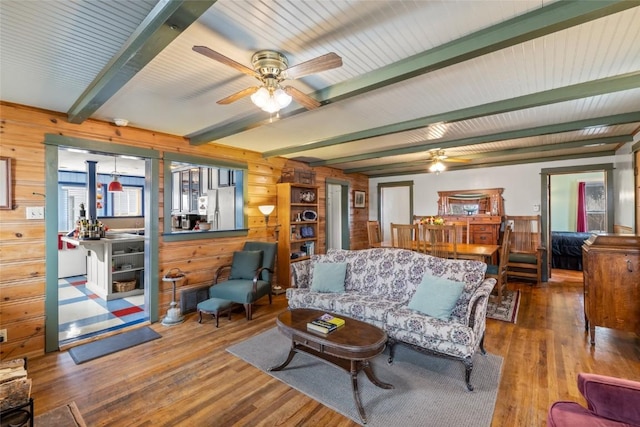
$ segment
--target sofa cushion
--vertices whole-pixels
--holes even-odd
[[[347,263],[340,263],[318,262],[313,267],[313,280],[311,286],[311,290],[315,292],[345,292],[345,279],[347,267]]]
[[[231,272],[229,278],[231,280],[243,279],[248,280],[252,280],[255,276],[257,270],[261,267],[263,252],[261,251],[235,251],[233,257]]]
[[[422,314],[405,306],[401,306],[389,311],[385,328],[389,336],[397,340],[428,349],[432,349],[441,353],[461,358],[472,356],[478,343],[478,338],[471,327],[457,322],[452,319],[444,320]]]
[[[378,322],[382,324],[386,321],[389,311],[400,305],[398,302],[381,298],[378,296],[364,294],[360,292],[347,292],[334,298],[333,305],[333,311],[340,314],[370,323]]]
[[[289,288],[286,290],[286,294],[288,301],[288,305],[290,309],[301,308],[313,308],[324,311],[329,311],[333,312],[334,301],[337,295],[341,295],[343,294],[313,292],[307,288],[300,289],[294,288]]]
[[[408,304],[409,308],[440,319],[448,319],[454,307],[464,288],[465,283],[453,281],[442,277],[433,276],[425,274],[421,283]]]

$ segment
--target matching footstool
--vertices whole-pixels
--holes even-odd
[[[198,322],[202,324],[202,313],[206,313],[212,315],[216,320],[216,328],[219,324],[219,316],[223,314],[228,313],[229,320],[231,320],[231,311],[233,307],[233,302],[226,300],[218,298],[211,298],[197,304],[197,309],[199,316]]]

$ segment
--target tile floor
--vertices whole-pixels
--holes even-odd
[[[108,301],[104,300],[86,288],[86,276],[75,276],[59,279],[59,342],[62,344],[89,337],[145,321],[147,317],[144,310],[144,295],[140,295]]]

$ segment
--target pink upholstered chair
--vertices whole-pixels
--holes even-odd
[[[553,403],[548,412],[547,425],[551,427],[596,426],[600,427],[613,426],[640,426],[640,382],[594,374],[580,373],[578,377],[578,385],[579,391],[586,398],[588,409],[575,402],[562,401]]]

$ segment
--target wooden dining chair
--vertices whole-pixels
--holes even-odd
[[[499,254],[499,265],[487,265],[485,277],[491,277],[496,279],[496,284],[492,292],[496,294],[498,302],[502,302],[505,290],[506,292],[508,269],[509,255],[511,244],[511,227],[507,225],[503,234],[502,243]]]
[[[381,235],[381,231],[379,221],[367,221],[367,228],[369,248],[377,248],[381,246],[382,240]]]
[[[452,221],[445,223],[448,225],[454,225],[456,228],[457,243],[463,243],[470,244],[470,222],[467,218],[467,221]]]
[[[506,216],[506,223],[512,226],[511,243],[508,266],[508,276],[513,277],[535,280],[538,285],[541,281],[542,260],[544,249],[541,245],[540,215],[534,216]]]
[[[454,225],[426,225],[422,225],[422,235],[420,239],[422,244],[423,252],[424,252],[436,257],[457,259],[457,246],[458,242],[457,235],[457,227]]]
[[[417,249],[417,243],[419,231],[418,224],[398,224],[390,223],[391,235],[391,246],[395,248],[412,249]]]

